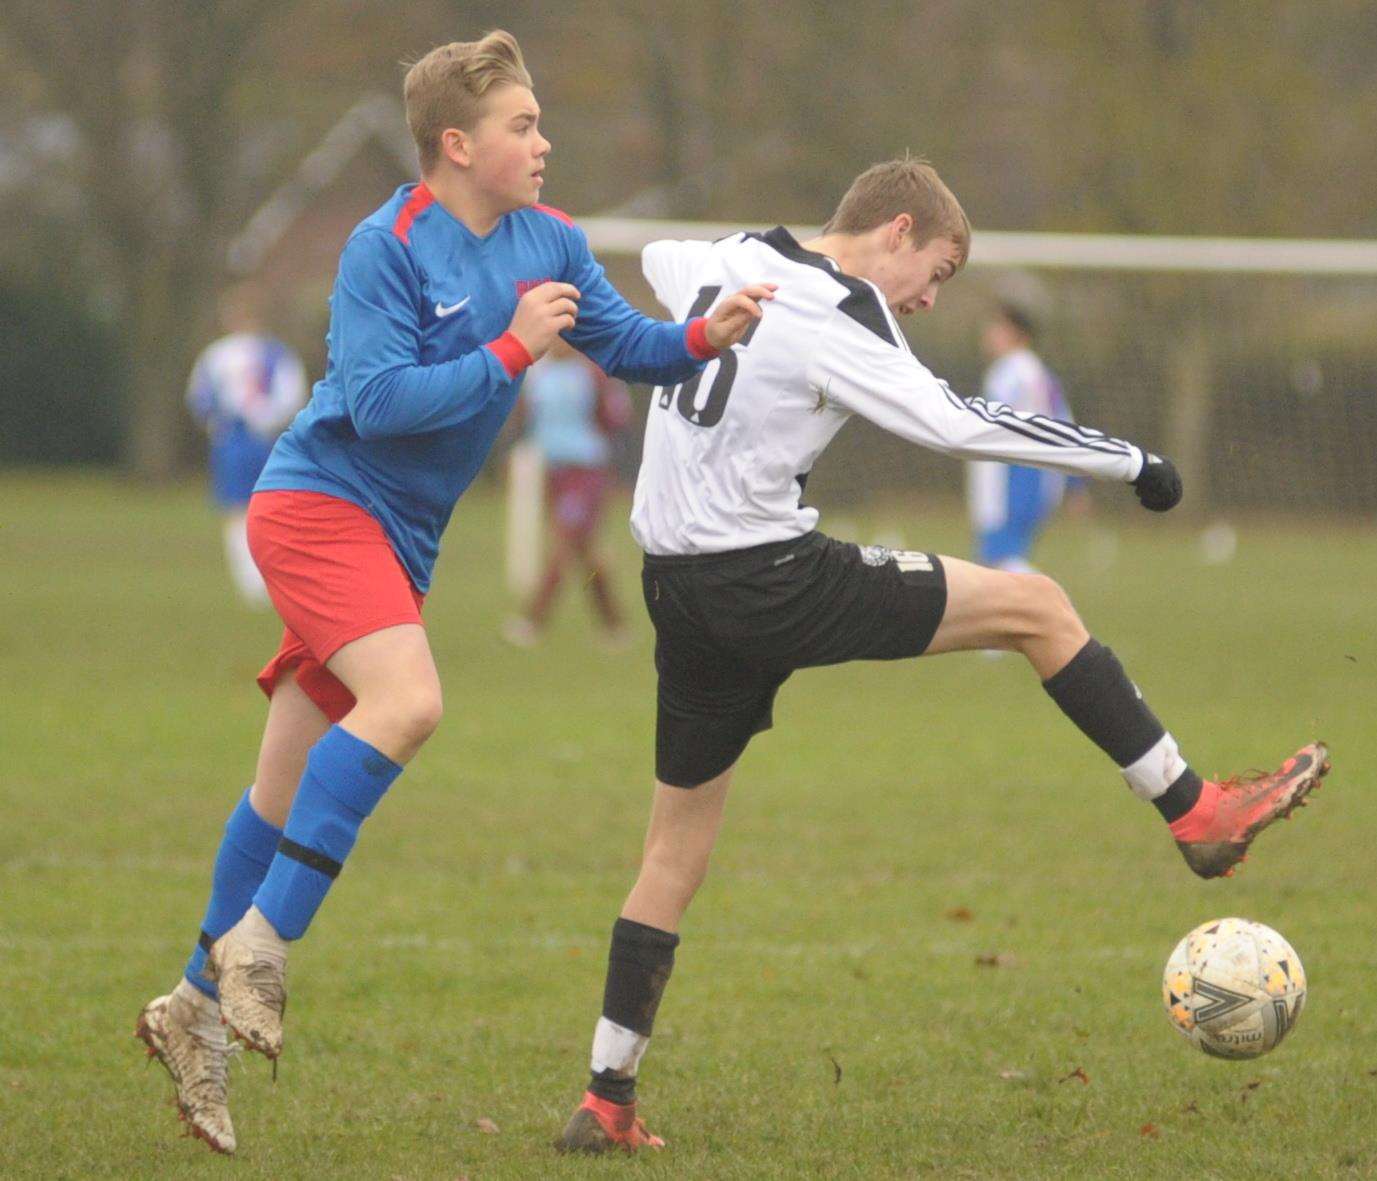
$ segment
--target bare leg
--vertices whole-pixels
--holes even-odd
[[[587,587],[602,625],[611,633],[621,628],[623,623],[622,615],[614,593],[603,556],[597,545],[596,538],[587,532],[574,539],[576,551],[587,574]]]
[[[635,1086],[639,1063],[648,1045],[660,999],[672,971],[679,921],[703,880],[720,825],[732,769],[689,791],[657,782],[640,874],[613,929],[602,1011],[594,1031],[589,1091],[557,1144],[564,1150],[603,1152],[613,1147],[662,1146],[663,1141],[651,1136],[636,1117]]]
[[[990,569],[956,559],[942,558],[948,581],[948,608],[928,650],[932,653],[973,649],[1007,649],[1021,652],[1031,663],[1049,696],[1072,722],[1114,761],[1134,794],[1152,803],[1170,824],[1188,815],[1202,797],[1203,782],[1181,755],[1176,741],[1152,712],[1112,651],[1091,638],[1062,589],[1047,576]]]
[[[305,766],[309,750],[329,728],[328,719],[298,685],[289,671],[279,679],[272,696],[250,796],[251,805],[257,814],[277,828],[283,828]]]
[[[357,703],[338,726],[327,727],[302,760],[301,736],[319,731],[321,721],[288,689],[281,688],[271,743],[265,740],[266,756],[260,795],[278,812],[289,802],[280,840],[244,916],[209,947],[207,974],[218,983],[222,1018],[253,1048],[274,1059],[282,1052],[286,965],[289,942],[303,937],[356,841],[360,829],[406,763],[437,726],[441,710],[439,683],[424,630],[419,624],[404,624],[380,630],[343,646],[325,665],[352,691]],[[289,775],[298,764],[304,768],[293,796],[288,796]]]
[[[399,764],[407,763],[438,726],[443,710],[440,682],[424,627],[418,624],[404,624],[377,631],[343,646],[325,664],[356,697],[356,706],[340,721],[341,727]]]
[[[706,876],[709,861],[719,830],[734,768],[695,788],[686,790],[657,781],[640,873],[621,911],[622,917],[665,931],[676,932],[683,914]]]
[[[565,570],[571,558],[571,548],[563,532],[557,530],[554,535],[553,546],[538,589],[527,612],[527,616],[534,628],[543,629],[550,611],[556,601]]]
[[[947,576],[948,607],[926,654],[991,648],[1022,652],[1044,682],[1067,665],[1091,638],[1067,596],[1056,582],[1041,574],[1011,573],[944,556],[940,559]]]

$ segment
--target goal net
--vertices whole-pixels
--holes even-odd
[[[1369,519],[1377,510],[1377,242],[1296,241],[976,232],[967,271],[942,289],[936,311],[902,322],[917,356],[961,394],[980,394],[985,360],[980,353],[980,332],[997,299],[1011,295],[1032,312],[1040,325],[1036,348],[1060,379],[1077,420],[1169,455],[1182,471],[1188,493],[1177,519],[1215,520],[1247,514]],[[821,458],[810,480],[807,497],[830,513],[908,492],[958,503],[965,489],[960,463],[900,441],[855,418]],[[714,239],[741,229],[767,226],[589,218],[579,222],[619,290],[651,314],[664,315],[639,272],[643,244],[661,238]],[[1130,511],[1133,499],[1091,486],[1103,512]],[[633,482],[640,449],[638,443],[623,455],[625,481]],[[650,399],[638,397],[638,412],[643,418]]]

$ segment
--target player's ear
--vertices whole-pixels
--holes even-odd
[[[457,128],[447,128],[441,134],[441,154],[459,167],[469,167],[472,163],[472,139],[466,132]]]
[[[896,252],[911,243],[914,224],[913,216],[905,211],[896,215],[887,225],[885,239],[886,248],[890,252]]]

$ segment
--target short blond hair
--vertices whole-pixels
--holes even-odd
[[[474,42],[454,42],[434,48],[407,70],[403,90],[408,124],[416,143],[422,172],[430,171],[441,158],[441,136],[446,129],[472,130],[483,112],[483,97],[497,85],[512,84],[530,88],[532,84],[517,40],[505,30],[493,30]]]
[[[912,236],[915,247],[920,247],[937,238],[949,239],[959,248],[963,265],[968,254],[971,235],[970,223],[960,204],[929,162],[918,157],[907,156],[871,166],[855,179],[824,228],[825,233],[860,234],[886,224],[902,213],[908,213],[914,220]]]

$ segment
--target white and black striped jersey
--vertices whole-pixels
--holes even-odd
[[[914,356],[877,286],[841,272],[833,260],[804,248],[781,226],[765,234],[737,233],[717,242],[659,241],[644,248],[642,269],[662,304],[679,320],[706,313],[723,297],[755,282],[777,283],[776,297],[747,336],[683,385],[657,388],[651,405],[631,521],[634,538],[649,554],[672,555],[730,551],[802,535],[816,527],[818,511],[799,504],[804,483],[819,455],[853,413],[903,438],[960,458],[996,459],[1126,482],[1137,477],[1145,459],[1134,445],[1087,428],[975,398],[960,398]]]

